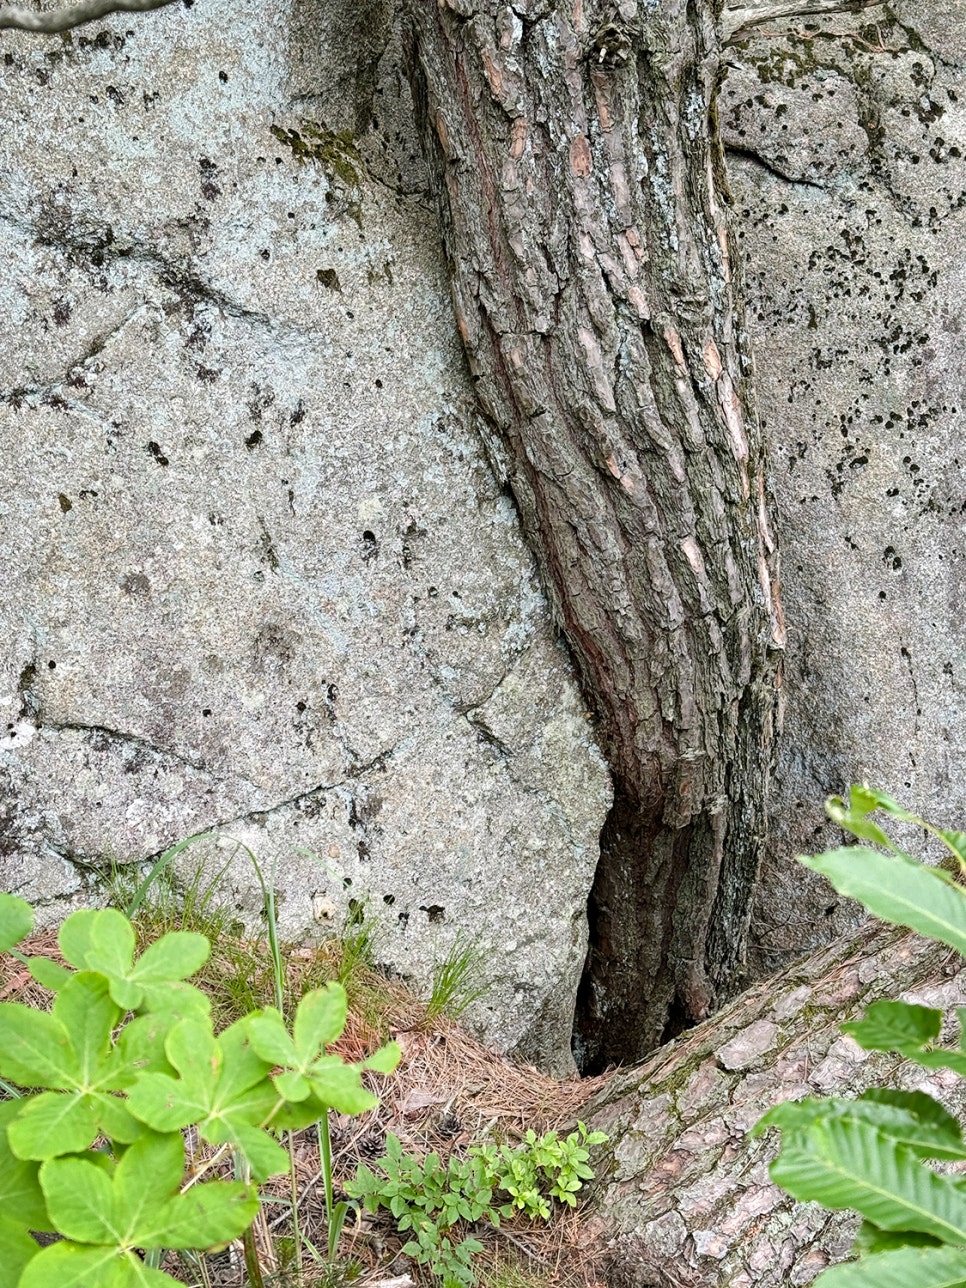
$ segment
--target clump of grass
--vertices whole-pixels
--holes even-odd
[[[473,1002],[485,993],[486,987],[482,977],[482,969],[486,955],[481,949],[458,934],[447,955],[434,968],[430,996],[426,1004],[426,1020],[430,1022],[442,1016],[455,1020],[461,1016]]]

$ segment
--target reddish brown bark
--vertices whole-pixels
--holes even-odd
[[[781,630],[774,537],[769,530],[761,441],[747,401],[748,372],[726,214],[726,185],[714,121],[717,34],[706,5],[667,0],[656,5],[602,5],[599,0],[409,0],[412,78],[438,188],[456,312],[496,461],[513,490],[551,600],[595,710],[615,782],[616,799],[592,900],[592,948],[577,1025],[586,1067],[639,1057],[673,1027],[699,1019],[735,985],[763,838]]]

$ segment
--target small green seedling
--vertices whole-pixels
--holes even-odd
[[[326,1119],[329,1108],[355,1115],[377,1103],[362,1081],[363,1071],[392,1072],[400,1056],[394,1043],[353,1065],[324,1050],[342,1034],[346,1016],[345,991],[336,983],[309,993],[300,1001],[291,1034],[274,1007],[250,1013],[216,1035],[207,997],[186,980],[206,961],[211,946],[203,935],[176,931],[160,937],[136,958],[134,932],[126,916],[111,909],[75,912],[62,925],[57,939],[68,968],[45,958],[23,958],[35,979],[56,993],[50,1014],[16,1002],[0,1003],[0,1076],[17,1096],[0,1103],[0,1288],[163,1288],[176,1282],[158,1268],[157,1249],[215,1249],[243,1236],[251,1253],[250,1228],[260,1206],[257,1184],[289,1169],[289,1159],[276,1136]],[[14,951],[33,926],[32,908],[14,895],[0,895],[0,951]],[[201,1179],[221,1160],[230,1157],[253,1182]],[[56,1233],[61,1240],[41,1249],[30,1231]],[[202,1143],[186,1158],[183,1130]]]
[[[376,1163],[380,1176],[363,1164],[345,1189],[371,1213],[388,1208],[400,1233],[410,1236],[401,1250],[437,1277],[445,1288],[468,1288],[476,1282],[472,1257],[484,1249],[472,1228],[482,1222],[498,1229],[502,1221],[520,1215],[549,1221],[554,1199],[572,1207],[584,1181],[593,1179],[588,1147],[606,1142],[604,1132],[590,1132],[579,1122],[577,1130],[561,1141],[553,1130],[538,1138],[531,1129],[520,1146],[486,1144],[470,1147],[466,1158],[450,1157],[445,1163],[433,1152],[421,1160],[403,1153],[400,1141],[392,1134],[387,1135],[387,1155]]]

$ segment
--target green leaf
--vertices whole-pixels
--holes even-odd
[[[305,1100],[309,1097],[311,1090],[309,1083],[303,1075],[296,1071],[289,1071],[273,1076],[272,1080],[281,1097],[290,1102],[300,1102]]]
[[[966,1284],[966,1249],[944,1246],[920,1248],[907,1247],[866,1257],[857,1262],[835,1266],[825,1271],[815,1282],[823,1288],[964,1288]]]
[[[316,1098],[341,1113],[353,1115],[365,1112],[379,1104],[378,1099],[363,1086],[359,1066],[345,1065],[338,1056],[325,1056],[319,1058],[311,1067],[311,1071],[307,1077],[313,1093]]]
[[[297,1009],[293,1029],[295,1046],[301,1059],[311,1058],[340,1037],[344,1029],[347,1015],[347,997],[344,987],[337,983],[330,983],[323,988],[311,991],[302,998]]]
[[[937,1148],[956,1151],[948,1154],[934,1153],[928,1157],[963,1157],[964,1146],[961,1125],[957,1119],[930,1095],[920,1091],[906,1091],[889,1088],[875,1088],[865,1091],[860,1097],[860,1102],[891,1106],[909,1115],[916,1122],[917,1138],[920,1142],[931,1140]]]
[[[210,942],[204,935],[191,932],[176,931],[167,933],[147,947],[134,966],[131,978],[144,986],[183,980],[200,969],[208,959],[210,952]]]
[[[8,1212],[0,1212],[0,1288],[17,1288],[20,1277],[28,1263],[39,1253],[39,1247],[31,1236],[27,1224],[12,1218]]]
[[[48,958],[42,957],[34,957],[29,960],[29,967],[32,978],[43,987],[53,991],[58,991],[74,974],[58,963]]]
[[[40,1169],[40,1179],[50,1215],[58,1231],[71,1241],[92,1244],[120,1244],[120,1233],[114,1226],[112,1177],[103,1167],[84,1157],[51,1158]]]
[[[828,798],[825,805],[826,813],[833,823],[863,840],[871,841],[893,850],[895,846],[888,836],[880,827],[864,816],[875,806],[864,809],[855,803],[854,796],[856,789],[852,788],[853,798],[848,805],[839,797],[832,796]]]
[[[15,1118],[21,1107],[21,1101],[0,1102],[0,1213],[13,1222],[21,1222],[31,1229],[45,1231],[52,1230],[38,1176],[39,1169],[36,1162],[20,1159],[12,1152],[7,1137],[8,1124]]]
[[[918,1050],[939,1037],[942,1023],[942,1012],[937,1009],[896,1001],[883,1000],[870,1004],[861,1020],[841,1025],[842,1031],[850,1035],[865,1049],[904,1052]]]
[[[17,896],[0,892],[0,951],[8,951],[29,934],[33,924],[33,911],[30,904]]]
[[[940,829],[939,834],[946,844],[953,852],[962,864],[966,866],[966,833],[960,831],[944,830]]]
[[[388,1075],[394,1071],[400,1062],[402,1053],[399,1044],[395,1042],[390,1042],[377,1050],[363,1062],[364,1067],[375,1072]]]
[[[68,1090],[79,1084],[79,1069],[66,1029],[54,1016],[18,1003],[0,1003],[0,1031],[4,1035],[0,1047],[0,1075],[26,1087],[43,1087]]]
[[[298,1068],[301,1063],[293,1040],[287,1030],[281,1013],[275,1007],[267,1007],[250,1021],[250,1038],[255,1051],[268,1062],[290,1068]]]
[[[289,1170],[290,1163],[288,1154],[267,1132],[241,1123],[237,1123],[232,1127],[230,1137],[249,1164],[252,1177],[256,1182],[261,1183],[273,1176],[285,1173]]]
[[[841,894],[858,899],[872,912],[886,921],[911,928],[922,934],[936,939],[961,953],[966,953],[966,891],[947,880],[939,870],[924,867],[908,857],[898,853],[886,855],[858,846],[828,852],[819,856],[799,856],[805,866],[826,876]]]
[[[863,1221],[851,1250],[852,1255],[867,1256],[908,1246],[918,1247],[933,1246],[943,1246],[940,1241],[929,1235],[912,1231],[885,1231],[867,1221]]]
[[[8,1126],[8,1138],[12,1149],[20,1159],[41,1161],[61,1155],[84,1151],[91,1145],[98,1133],[98,1106],[92,1094],[50,1092],[37,1095],[21,1101],[22,1107],[17,1118]]]
[[[966,1153],[958,1123],[946,1110],[924,1092],[869,1091],[856,1100],[830,1098],[783,1102],[767,1113],[752,1129],[753,1136],[772,1126],[787,1132],[804,1132],[815,1123],[834,1118],[850,1118],[877,1128],[892,1139],[907,1145],[921,1158],[965,1159]],[[574,1167],[575,1179],[591,1170],[578,1162]],[[562,1188],[580,1188],[578,1179],[575,1185],[567,1184]]]
[[[239,1183],[214,1181],[192,1186],[184,1195],[179,1192],[184,1169],[184,1145],[179,1133],[160,1135],[150,1133],[131,1144],[112,1172],[86,1158],[57,1158],[42,1165],[40,1177],[51,1215],[58,1229],[76,1243],[100,1244],[115,1250],[138,1248],[203,1248],[225,1243],[239,1236],[254,1219],[259,1203],[251,1187]]]
[[[134,962],[135,934],[129,920],[114,908],[99,911],[81,910],[66,919],[59,932],[59,942],[65,958],[77,967],[97,971],[108,979],[111,998],[125,1010],[144,1008],[158,1010],[189,1006],[194,1010],[204,1009],[198,991],[181,983],[204,963],[211,948],[205,936],[187,932],[172,932],[163,936],[148,947],[138,960]]]
[[[111,1035],[123,1013],[109,994],[107,980],[100,974],[85,970],[71,976],[57,994],[52,1009],[53,1016],[65,1027],[76,1061],[80,1087],[87,1089],[98,1089],[106,1085],[105,1078],[110,1082],[111,1070],[108,1060],[111,1050]]]
[[[885,1230],[918,1230],[950,1243],[966,1243],[966,1191],[958,1181],[937,1175],[922,1164],[911,1149],[889,1138],[884,1132],[856,1119],[834,1117],[813,1122],[806,1130],[793,1132],[784,1137],[782,1151],[771,1167],[772,1178],[800,1201],[816,1200],[833,1209],[855,1208],[862,1216]]]
[[[239,1140],[240,1132],[246,1135],[245,1153],[254,1152],[261,1158],[275,1157],[274,1144],[268,1136],[258,1150],[251,1135],[243,1130],[259,1127],[278,1107],[278,1096],[267,1075],[271,1066],[256,1053],[249,1042],[250,1019],[242,1019],[214,1038],[210,1019],[187,1018],[173,1026],[164,1045],[167,1058],[180,1075],[177,1079],[162,1073],[144,1073],[128,1093],[128,1105],[132,1114],[157,1132],[172,1132],[194,1122],[203,1138],[216,1145]]]
[[[84,1288],[172,1288],[177,1282],[163,1272],[148,1267],[133,1253],[122,1254],[114,1247],[83,1247],[71,1242],[58,1242],[44,1249],[32,1260],[20,1281],[18,1288]]]

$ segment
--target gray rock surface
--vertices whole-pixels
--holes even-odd
[[[734,48],[720,106],[744,248],[761,406],[769,436],[781,542],[788,649],[785,673],[786,712],[773,796],[772,845],[756,908],[751,964],[756,973],[768,972],[853,923],[856,911],[792,861],[795,853],[823,849],[836,835],[823,825],[822,800],[864,779],[949,827],[966,822],[966,633],[964,548],[966,355],[962,341],[966,277],[966,1],[906,0],[857,15],[828,15],[767,24],[756,39]]]
[[[178,860],[185,880],[201,861],[242,917],[256,921],[261,896],[245,845],[275,879],[284,936],[336,932],[361,907],[377,918],[377,958],[422,986],[459,940],[484,952],[487,990],[470,1017],[489,1039],[562,1072],[568,1069],[573,1000],[586,945],[586,904],[610,783],[519,533],[513,505],[492,479],[473,420],[472,393],[455,335],[433,213],[425,200],[396,58],[380,59],[388,37],[386,5],[365,5],[349,19],[335,0],[318,15],[300,0],[250,11],[224,0],[99,23],[62,40],[3,32],[0,323],[7,339],[0,357],[0,565],[4,568],[2,672],[2,885],[40,903],[49,922],[93,896],[91,869],[143,863],[186,835],[214,827],[223,839],[190,848]]]

